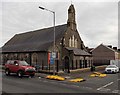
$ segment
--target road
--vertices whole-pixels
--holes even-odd
[[[107,77],[103,78],[94,77],[94,78],[89,77],[89,75],[86,75],[86,81],[77,83],[73,83],[66,81],[61,81],[51,80],[43,78],[40,78],[36,76],[37,77],[31,78],[26,77],[20,78],[19,79],[16,75],[8,76],[7,76],[3,74],[2,77],[3,77],[2,84],[2,91],[5,93],[119,93],[118,87],[118,83],[120,79],[118,78],[118,74],[108,74]],[[1,72],[0,74],[1,76]]]

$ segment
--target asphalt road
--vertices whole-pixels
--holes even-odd
[[[19,78],[15,75],[10,76],[2,75],[2,91],[5,93],[120,93],[120,90],[118,88],[118,83],[120,79],[119,80],[118,74],[108,74],[107,77],[103,78],[94,77],[94,78],[89,77],[89,74],[85,73],[87,74],[84,74],[84,79],[85,77],[86,81],[77,83],[73,83],[66,81],[61,81],[51,80],[43,78],[36,77],[32,78],[25,77],[21,78]],[[0,78],[1,76],[1,71],[0,73]]]

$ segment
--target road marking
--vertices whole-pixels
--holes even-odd
[[[111,82],[99,88],[96,89],[99,90],[100,90],[108,86],[113,84],[115,82]]]
[[[112,93],[119,93],[119,90],[113,90]]]
[[[114,83],[115,82],[111,82],[103,86],[104,88]]]
[[[111,91],[111,89],[101,88],[100,91],[102,91],[106,92]]]

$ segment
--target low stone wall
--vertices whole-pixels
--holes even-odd
[[[84,68],[80,69],[70,70],[70,74],[81,73],[91,72],[91,68]],[[102,65],[104,66],[99,66],[95,67],[95,71],[98,71],[103,70],[104,71],[107,65]],[[57,73],[59,74],[57,75],[61,75],[65,73],[62,71]]]

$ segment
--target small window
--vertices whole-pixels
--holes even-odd
[[[38,61],[38,54],[37,53],[33,53],[32,56],[32,65],[36,65]]]

